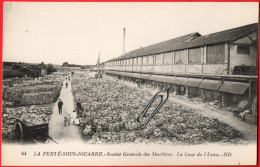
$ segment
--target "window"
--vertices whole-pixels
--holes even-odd
[[[153,55],[149,56],[148,57],[148,65],[153,65],[154,63]]]
[[[163,54],[157,54],[155,57],[155,65],[163,65]]]
[[[147,62],[148,56],[144,56],[146,57],[143,57],[143,65],[147,65]]]
[[[211,46],[207,46],[207,50],[206,61],[207,64],[217,64],[224,63],[225,57],[225,46],[224,44],[222,45],[217,45]]]
[[[138,57],[138,62],[137,60],[138,64],[138,65],[142,65],[142,57]]]
[[[246,45],[238,45],[237,48],[237,53],[240,54],[250,54],[250,46]]]
[[[134,58],[133,61],[133,65],[137,65],[137,58]]]
[[[179,50],[181,51],[176,51],[175,54],[175,64],[184,64],[185,62],[185,51],[183,50]]]
[[[195,48],[193,49],[189,49],[188,54],[189,52],[188,57],[188,63],[191,64],[201,64],[201,48]]]
[[[170,52],[162,54],[164,55],[164,59],[163,57],[164,63],[162,64],[167,65],[171,65],[172,63],[172,52]]]
[[[134,65],[133,64],[133,59],[130,59],[130,66]]]

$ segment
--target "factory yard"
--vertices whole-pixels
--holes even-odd
[[[120,80],[104,75],[103,78],[94,79],[94,73],[82,72],[75,72],[66,89],[63,72],[43,77],[36,81],[26,80],[17,81],[13,86],[3,86],[3,92],[2,129],[3,142],[18,142],[15,133],[16,119],[18,118],[30,126],[39,125],[45,123],[49,123],[49,136],[58,143],[78,141],[88,144],[111,144],[126,143],[149,144],[154,143],[159,144],[182,145],[204,144],[211,143],[236,144],[246,144],[256,140],[257,134],[257,126],[248,124],[240,120],[227,111],[219,109],[207,103],[201,103],[195,100],[188,99],[170,94],[170,98],[156,114],[146,126],[141,126],[136,123],[136,118],[140,113],[149,101],[158,90],[141,86],[139,87],[133,83]],[[78,117],[81,124],[64,126],[64,116],[69,114],[73,117]],[[64,104],[62,116],[58,114],[57,98],[61,98]],[[72,110],[76,110],[76,99],[82,104],[83,109],[78,115]],[[156,106],[159,101],[155,100],[148,112],[142,119],[142,122]]]
[[[190,144],[221,143],[232,144],[244,144],[250,142],[255,139],[256,133],[256,126],[247,124],[232,116],[225,117],[221,113],[215,114],[215,111],[210,111],[204,112],[205,108],[199,107],[191,103],[184,102],[184,101],[172,96],[156,114],[146,126],[140,126],[135,122],[137,117],[155,93],[149,88],[139,88],[134,84],[105,76],[101,79],[96,79],[88,74],[78,73],[73,76],[72,85],[73,95],[82,103],[84,110],[79,116],[81,120],[86,124],[81,124],[81,131],[83,135],[83,140],[87,143],[147,143],[173,144],[177,145]],[[148,113],[156,106],[155,102],[150,109]],[[239,125],[242,126],[241,131]],[[231,120],[227,121],[229,117]]]

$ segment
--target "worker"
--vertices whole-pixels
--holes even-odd
[[[58,104],[59,115],[60,114],[62,114],[62,109],[63,101],[62,103],[61,99],[59,99]]]
[[[75,101],[77,102],[76,106],[77,104],[77,114],[79,114],[79,110],[81,110],[83,113],[83,109],[81,103],[80,104],[79,100]]]
[[[73,124],[75,124],[77,117],[76,111],[74,109],[72,115],[72,120]]]

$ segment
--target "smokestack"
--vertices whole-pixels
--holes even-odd
[[[125,54],[125,28],[123,28],[123,54]]]

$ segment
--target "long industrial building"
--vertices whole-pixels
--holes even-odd
[[[200,96],[204,99],[213,100],[220,100],[223,105],[231,105],[236,104],[245,99],[252,104],[257,102],[258,65],[258,23],[252,24],[211,34],[203,36],[197,32],[192,33],[169,40],[145,47],[140,48],[129,52],[116,58],[109,60],[104,63],[104,69],[106,74],[121,77],[152,85],[166,86],[170,86],[175,93],[186,95],[189,97],[196,96]],[[256,121],[257,111],[252,111],[252,116]]]

